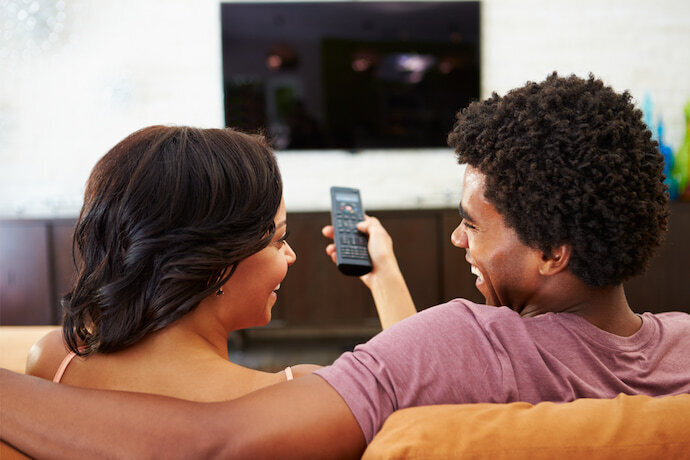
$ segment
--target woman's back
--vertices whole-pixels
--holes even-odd
[[[163,337],[168,333],[151,336],[138,344],[118,352],[107,354],[94,353],[84,358],[75,355],[67,365],[59,381],[70,385],[96,389],[109,389],[150,393],[190,400],[207,402],[233,399],[266,386],[287,380],[286,371],[268,373],[242,367],[229,361],[214,351],[211,347],[183,341],[178,343],[173,354],[167,343],[175,337]],[[50,380],[54,379],[61,365],[70,354],[62,339],[60,331],[56,330],[43,337],[31,350],[27,364],[27,374]],[[296,378],[319,368],[312,365],[300,365],[290,369]]]

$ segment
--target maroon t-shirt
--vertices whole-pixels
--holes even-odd
[[[425,310],[395,325],[336,360],[334,364],[317,371],[344,399],[356,418],[368,443],[394,410],[415,406],[437,404],[526,401],[532,403],[547,401],[565,402],[580,398],[609,398],[621,393],[657,396],[671,394],[690,393],[690,315],[683,313],[642,314],[643,326],[631,337],[621,337],[603,331],[576,315],[567,313],[549,313],[525,319],[506,307],[495,308],[458,299],[445,304]]]

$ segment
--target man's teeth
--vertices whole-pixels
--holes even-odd
[[[480,271],[474,266],[472,264],[471,269],[471,273],[478,277],[480,279],[482,279],[482,275]]]

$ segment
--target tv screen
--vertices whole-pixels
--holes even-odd
[[[290,2],[270,3],[254,2],[221,4],[225,125],[249,131],[264,131],[277,150],[342,149],[346,150],[443,147],[457,111],[479,97],[480,60],[479,51],[480,2],[390,2]]]

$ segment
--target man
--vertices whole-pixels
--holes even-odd
[[[75,455],[106,456],[321,458],[358,457],[392,411],[406,407],[441,403],[570,401],[582,397],[609,398],[619,393],[657,395],[690,393],[690,315],[677,313],[635,315],[629,307],[621,283],[644,270],[649,258],[662,241],[667,226],[668,208],[660,155],[627,92],[620,96],[597,79],[554,76],[472,105],[461,113],[448,141],[455,149],[460,163],[467,164],[460,207],[462,221],[451,237],[456,246],[464,248],[479,290],[493,308],[459,299],[424,311],[393,326],[315,374],[270,387],[231,402],[203,405],[147,395],[80,390],[4,372],[0,375],[2,386],[2,439],[35,456]],[[378,302],[404,302],[403,284],[387,233],[374,218],[359,225],[370,234],[370,249],[375,268],[364,280]]]

